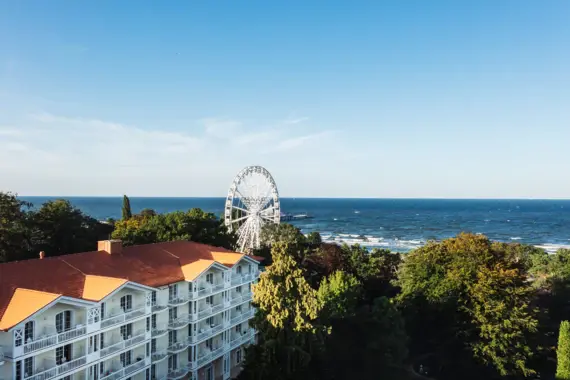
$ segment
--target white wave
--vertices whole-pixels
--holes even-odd
[[[515,240],[520,240],[523,238],[519,237],[512,237],[509,239],[513,240],[517,241]]]
[[[570,249],[570,245],[564,244],[555,244],[546,243],[539,245],[535,245],[535,247],[543,249],[547,252],[550,253],[555,253],[560,249]]]

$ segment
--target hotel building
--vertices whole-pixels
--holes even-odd
[[[255,341],[256,335],[248,323],[255,313],[251,303],[251,284],[257,280],[259,273],[257,258],[198,243],[182,241],[123,247],[120,240],[99,241],[98,251],[46,258],[41,254],[39,259],[0,264],[0,380],[106,380],[129,379],[135,380],[230,379],[237,375],[244,357],[243,347]]]

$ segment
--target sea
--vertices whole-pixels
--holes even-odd
[[[313,218],[291,221],[306,234],[317,230],[325,241],[338,243],[357,244],[371,248],[384,248],[400,252],[406,252],[424,245],[429,240],[439,240],[455,236],[462,231],[485,235],[494,240],[506,242],[516,242],[534,245],[553,253],[560,248],[570,248],[570,200],[470,200],[448,199],[351,199],[281,198],[281,212],[294,215],[307,214]],[[222,217],[225,198],[188,198],[130,197],[133,214],[148,207],[160,213],[199,208]],[[121,217],[122,197],[64,197],[85,213],[99,220]],[[46,201],[58,197],[21,197],[21,199],[32,202],[36,208]]]

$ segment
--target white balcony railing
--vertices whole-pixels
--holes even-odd
[[[106,346],[101,349],[101,357],[103,357],[118,351],[131,347],[144,341],[145,339],[145,330],[142,331],[138,331],[136,335],[127,339],[116,342]]]
[[[34,340],[30,340],[23,345],[24,350],[24,354],[26,354],[60,344],[71,340],[86,334],[86,325],[77,325],[76,327],[57,333],[54,326],[53,329],[48,329],[48,333],[38,339]]]
[[[169,320],[168,328],[173,329],[178,329],[183,327],[189,324],[190,322],[190,317],[191,316],[187,315],[186,316],[182,316],[177,318],[170,321]]]
[[[171,306],[177,306],[182,305],[186,303],[190,300],[189,296],[185,295],[187,296],[181,296],[170,298],[168,301],[168,305]]]
[[[232,294],[231,305],[235,305],[241,303],[251,300],[252,296],[252,292],[248,291],[247,292],[235,293]]]
[[[253,330],[250,329],[249,331],[245,331],[241,334],[239,336],[235,336],[230,342],[230,349],[233,349],[245,343],[250,340],[253,336]]]
[[[100,378],[100,380],[116,380],[129,375],[143,368],[148,364],[146,360],[142,359],[125,367],[110,370],[106,376]]]
[[[167,379],[170,380],[177,380],[182,378],[189,374],[189,373],[192,369],[192,367],[189,363],[188,365],[179,366],[178,368],[174,369],[169,369],[168,372]],[[191,380],[195,378],[193,377],[191,373],[190,375],[187,379],[187,380]]]
[[[205,329],[201,329],[201,330],[197,335],[197,341],[201,341],[223,330],[224,327],[222,323],[218,323],[217,325],[210,326],[209,328]]]
[[[255,315],[255,310],[253,309],[249,309],[251,310],[243,311],[242,313],[231,318],[231,324],[234,325],[234,324],[242,322],[251,318]]]
[[[160,324],[162,325],[158,325],[151,329],[151,333],[153,338],[166,334],[168,331],[168,326],[165,324]]]
[[[53,361],[50,363],[48,363],[49,369],[38,368],[33,374],[25,374],[24,377],[27,380],[45,380],[53,378],[62,375],[66,373],[82,366],[86,364],[87,360],[86,355],[81,357],[77,358],[59,365],[54,365]]]
[[[223,282],[219,282],[214,284],[206,283],[199,284],[199,286],[198,291],[194,293],[194,298],[205,296],[222,290],[224,289],[224,284]]]
[[[123,311],[122,309],[114,313],[112,311],[111,315],[105,317],[101,322],[101,328],[105,328],[111,326],[124,322],[137,318],[146,314],[146,309],[144,306],[139,308],[132,310]]]
[[[185,340],[177,342],[175,342],[171,344],[168,348],[168,351],[171,353],[177,353],[187,348],[189,343]]]
[[[166,358],[168,355],[168,351],[166,350],[159,350],[161,351],[156,351],[152,353],[151,357],[153,362],[157,362],[162,360]]]
[[[152,304],[152,311],[153,313],[162,311],[167,309],[168,307],[168,305],[166,304],[161,305],[157,303],[153,303],[155,304]]]

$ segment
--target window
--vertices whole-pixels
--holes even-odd
[[[193,292],[192,285],[191,281],[188,285],[188,289],[189,293],[192,293]]]
[[[152,291],[151,298],[152,303],[151,303],[153,306],[157,304],[157,293],[156,291]]]
[[[33,357],[29,357],[31,358],[26,358],[24,361],[24,376],[27,377],[32,376],[33,372]]]
[[[177,369],[177,355],[170,355],[168,361],[168,365],[169,369],[173,370]]]
[[[175,330],[170,330],[168,336],[168,345],[170,346],[175,343],[177,342],[177,331]]]
[[[236,312],[241,313],[242,309],[242,307],[243,306],[239,305],[237,306],[236,307]]]
[[[101,319],[104,319],[105,317],[105,303],[101,303],[100,309],[100,313]]]
[[[156,377],[156,365],[153,364],[151,367],[151,376],[154,380]]]
[[[125,367],[131,364],[132,358],[132,352],[130,351],[128,351],[121,354],[120,355],[120,360],[123,366],[124,367]]]
[[[27,343],[32,341],[34,337],[34,322],[32,321],[30,321],[25,324],[24,333],[24,342]]]
[[[120,328],[120,332],[124,340],[130,339],[132,336],[132,323],[130,323],[126,325],[122,325]]]
[[[213,284],[214,283],[213,278],[214,278],[214,274],[212,273],[208,273],[206,276],[206,282],[210,284]]]
[[[65,346],[59,347],[55,349],[55,361],[57,365],[60,365],[67,362],[71,360],[71,344],[66,344]]]
[[[239,266],[238,266],[236,270],[237,274],[242,274],[242,269],[241,265]]]
[[[174,307],[169,309],[169,321],[171,322],[176,319],[177,319],[177,307]]]
[[[252,272],[252,266],[250,263],[248,266],[248,271],[250,275]]]
[[[99,336],[98,335],[94,335],[94,336],[89,337],[89,353],[92,353],[98,351],[98,340]]]
[[[212,326],[214,322],[213,317],[208,317],[206,320],[206,324],[210,326]]]
[[[151,318],[151,323],[152,329],[156,329],[157,327],[157,315],[155,314],[153,314]]]
[[[150,356],[151,348],[150,343],[146,343],[146,355],[147,357]]]
[[[192,361],[192,351],[190,348],[188,351],[188,355],[187,357],[188,363],[191,363]]]
[[[239,364],[241,362],[242,358],[242,351],[243,350],[239,349],[236,352],[236,364]]]
[[[151,342],[151,352],[154,353],[156,352],[156,339],[152,339]]]
[[[235,329],[236,333],[241,333],[242,329],[241,326],[242,328],[241,324],[237,325],[236,324]]]
[[[17,361],[16,363],[15,374],[15,380],[22,380],[22,368],[21,361]]]
[[[55,318],[56,324],[56,329],[58,333],[63,333],[61,332],[67,331],[71,329],[71,310],[67,310],[57,314]]]
[[[174,285],[169,285],[169,300],[173,300],[177,298],[178,298],[178,288],[177,284],[172,284]]]
[[[209,296],[207,297],[206,298],[206,304],[212,305],[214,300],[214,297],[213,296]]]
[[[120,298],[120,305],[124,312],[130,311],[132,308],[132,295],[126,295]]]
[[[243,287],[240,286],[236,287],[236,291],[237,293],[241,293],[242,292],[242,288]]]
[[[146,330],[147,332],[150,331],[150,319],[148,316],[146,319]]]
[[[102,332],[100,335],[100,345],[101,349],[104,348],[104,335]]]
[[[206,370],[206,380],[213,380],[213,372],[212,367],[208,367]]]
[[[211,349],[212,345],[212,338],[211,338],[209,339],[208,339],[205,341],[206,347]]]
[[[150,380],[151,379],[150,374],[150,369],[147,368],[146,371],[146,380]]]

